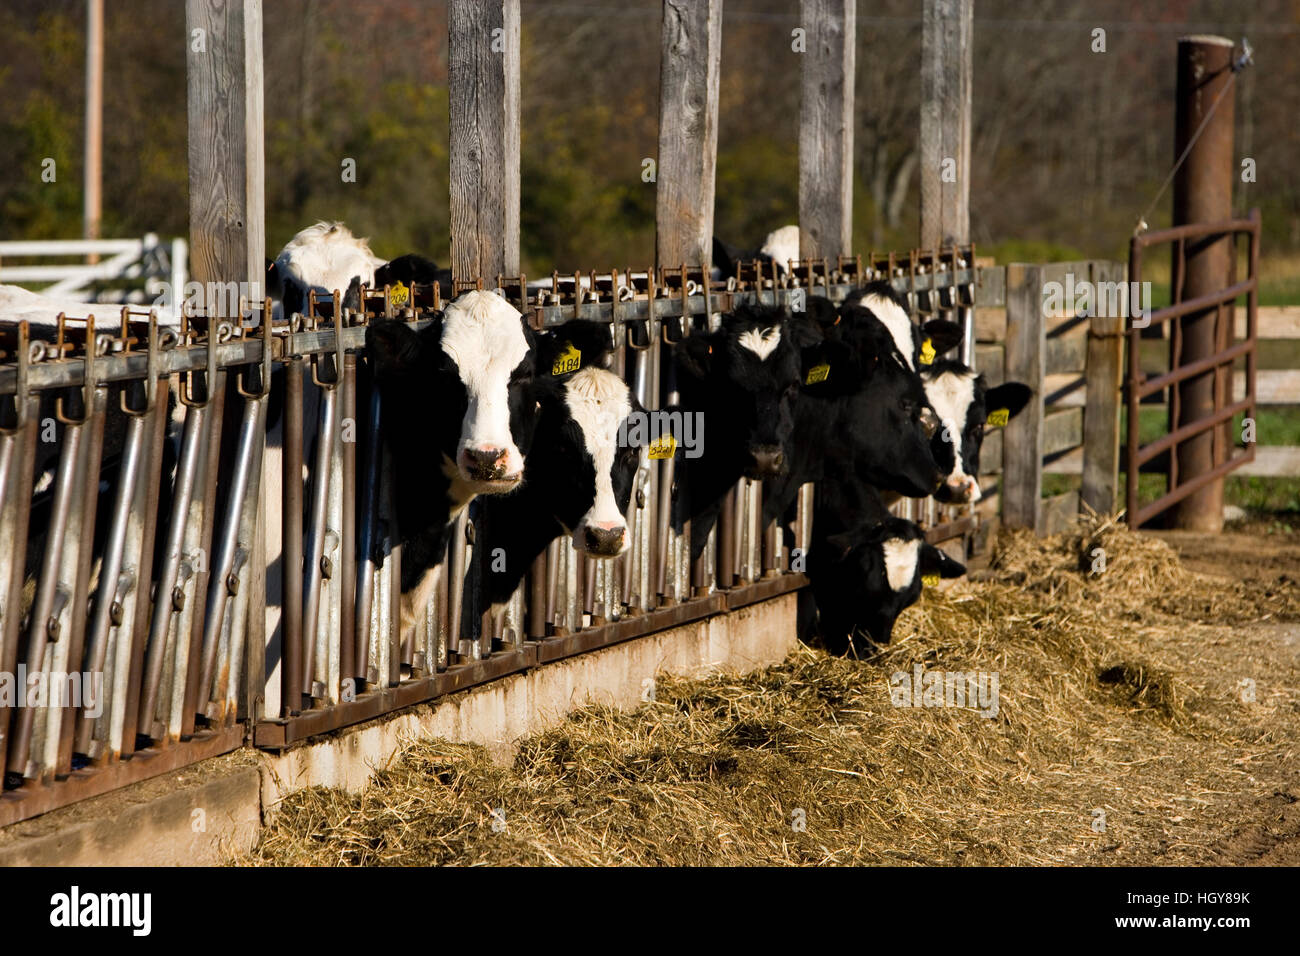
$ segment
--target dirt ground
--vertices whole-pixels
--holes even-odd
[[[436,864],[837,865],[881,864],[1094,865],[1300,864],[1300,534],[1267,522],[1219,536],[1135,533],[1097,520],[1048,540],[1003,531],[987,569],[925,595],[900,618],[893,643],[865,661],[836,659],[803,647],[781,665],[748,675],[659,681],[654,699],[629,714],[593,706],[577,712],[556,729],[522,742],[512,764],[497,767],[481,748],[432,739],[415,743],[360,795],[317,789],[291,796],[245,864],[386,865]],[[897,683],[912,674],[936,672],[998,676],[997,706],[898,706]]]

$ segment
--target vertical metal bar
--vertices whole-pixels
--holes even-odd
[[[1127,523],[1132,530],[1137,528],[1139,469],[1137,464],[1139,447],[1139,389],[1143,380],[1140,363],[1140,338],[1141,330],[1130,321],[1128,336],[1128,361],[1126,413],[1126,458],[1125,471],[1126,487],[1125,491]],[[1130,279],[1129,292],[1140,287],[1142,259],[1142,247],[1136,236],[1130,243],[1128,275]],[[1129,301],[1129,316],[1135,315],[1141,303]]]
[[[309,544],[305,551],[305,569],[303,632],[305,642],[301,688],[303,694],[313,698],[327,696],[316,687],[318,666],[317,656],[323,573],[322,560],[325,556],[332,465],[337,428],[337,390],[331,386],[323,389],[320,409],[319,430],[317,438],[315,462],[311,478],[312,498],[308,529]],[[319,675],[322,685],[327,675]]]
[[[0,665],[6,673],[15,674],[19,651],[18,643],[21,599],[23,584],[40,400],[26,388],[30,357],[27,322],[19,325],[17,340],[17,386],[14,398],[16,417],[13,429],[0,431],[0,554],[11,556],[7,574],[0,574]],[[10,740],[9,733],[13,709],[0,706],[0,781],[6,780]],[[21,775],[22,765],[16,765],[16,773]]]
[[[342,422],[345,430],[342,434],[342,494],[341,535],[339,570],[341,574],[340,637],[340,674],[343,679],[354,677],[357,671],[356,611],[357,583],[356,531],[356,442],[358,426],[357,419],[357,356],[353,353],[347,353],[342,370]]]
[[[154,584],[153,570],[155,545],[159,523],[159,509],[155,503],[160,494],[163,461],[169,421],[168,409],[171,384],[169,377],[160,381],[150,426],[150,445],[146,468],[142,469],[139,500],[152,502],[145,511],[139,532],[139,546],[135,586],[124,595],[123,625],[127,628],[125,646],[119,650],[118,659],[126,669],[125,694],[119,715],[116,702],[109,729],[109,756],[128,756],[136,750],[140,724],[140,706],[146,685],[146,655],[153,605],[150,595]],[[180,465],[178,461],[176,481],[181,480]]]
[[[381,403],[379,389],[370,381],[367,418],[363,432],[365,441],[364,468],[362,479],[362,512],[360,518],[359,566],[357,570],[358,590],[356,610],[354,668],[350,675],[360,680],[367,680],[371,662],[369,658],[372,612],[377,567],[379,487],[382,450],[380,429]]]
[[[202,639],[203,614],[210,571],[217,481],[220,471],[221,433],[223,425],[226,372],[218,368],[206,381],[207,401],[204,411],[204,448],[199,460],[199,477],[185,522],[183,546],[191,572],[178,583],[184,597],[176,617],[175,663],[169,687],[167,733],[170,742],[192,734],[197,705]],[[212,350],[217,336],[210,326],[208,348]]]
[[[256,445],[261,437],[261,405],[258,399],[246,398],[244,403],[233,473],[222,530],[214,550],[206,610],[203,621],[201,662],[199,671],[198,694],[194,701],[195,713],[206,717],[218,653],[218,649],[230,599],[239,591],[236,579],[248,557],[246,548],[240,555],[240,529],[245,520],[245,503],[250,491],[254,467],[260,463]]]
[[[94,613],[87,645],[86,670],[92,673],[105,673],[111,631],[115,618],[121,622],[124,608],[123,600],[127,591],[134,587],[139,557],[138,551],[133,551],[130,557],[130,568],[124,574],[124,561],[132,518],[132,505],[138,502],[150,503],[150,497],[137,498],[141,462],[147,453],[149,422],[142,416],[131,415],[127,422],[127,432],[107,540],[104,546]],[[87,755],[91,754],[94,719],[83,714],[79,723],[76,750]],[[121,673],[120,668],[113,668],[115,677]],[[105,703],[102,696],[97,704]]]
[[[300,356],[292,354],[292,334],[286,338],[285,353],[291,357],[285,362],[284,453],[282,532],[283,601],[282,624],[282,715],[287,716],[299,714],[302,705],[303,647],[303,457],[303,362]]]

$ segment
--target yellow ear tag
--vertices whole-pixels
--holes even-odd
[[[999,427],[1006,426],[1009,420],[1009,411],[1006,407],[990,412],[987,417],[987,423],[992,426]]]
[[[552,375],[557,376],[576,371],[581,367],[581,352],[571,343],[565,343],[565,349],[556,357],[552,370]]]
[[[940,580],[940,575],[936,573],[932,574],[926,574],[922,576],[922,584],[926,587],[933,587],[937,586]]]
[[[928,365],[932,364],[936,356],[936,352],[929,337],[923,339],[920,355],[920,364],[924,365]]]
[[[665,460],[670,459],[674,456],[677,446],[676,438],[670,434],[665,434],[653,440],[648,447],[648,458],[654,460]]]
[[[402,307],[406,305],[410,298],[410,290],[400,281],[389,288],[389,299],[392,305],[396,307]]]
[[[830,367],[828,363],[823,363],[809,368],[804,384],[811,385],[825,381],[829,377]]]

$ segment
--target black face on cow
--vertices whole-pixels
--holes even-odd
[[[777,306],[745,306],[724,317],[722,327],[714,333],[690,336],[675,348],[683,408],[706,414],[706,456],[736,463],[738,472],[755,479],[779,475],[785,468],[785,451],[793,426],[793,408],[800,382],[800,356],[786,334],[787,313]]]
[[[855,471],[864,480],[880,488],[911,497],[924,497],[935,491],[944,475],[934,456],[931,440],[938,429],[938,418],[927,399],[920,378],[912,371],[899,351],[889,330],[868,311],[853,308],[846,315],[844,344],[851,350],[863,378],[863,386],[849,397],[845,425],[845,450],[853,455]]]
[[[959,362],[939,362],[921,372],[926,393],[940,419],[940,427],[932,441],[935,458],[945,473],[945,480],[933,497],[940,501],[955,504],[979,501],[981,494],[977,479],[980,453],[987,428],[1003,426],[1026,406],[1032,395],[1031,389],[1020,383],[1010,382],[989,390],[983,377]]]
[[[827,649],[833,653],[860,656],[866,648],[863,636],[878,644],[889,643],[896,618],[919,597],[925,576],[956,577],[965,573],[965,567],[925,541],[923,531],[914,523],[892,516],[879,523],[863,525],[841,533],[815,539],[809,555],[809,571],[813,576],[819,614],[819,629]]]

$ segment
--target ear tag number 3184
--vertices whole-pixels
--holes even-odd
[[[555,358],[552,370],[552,375],[557,376],[577,371],[581,364],[581,352],[571,343],[566,343],[565,349]]]

